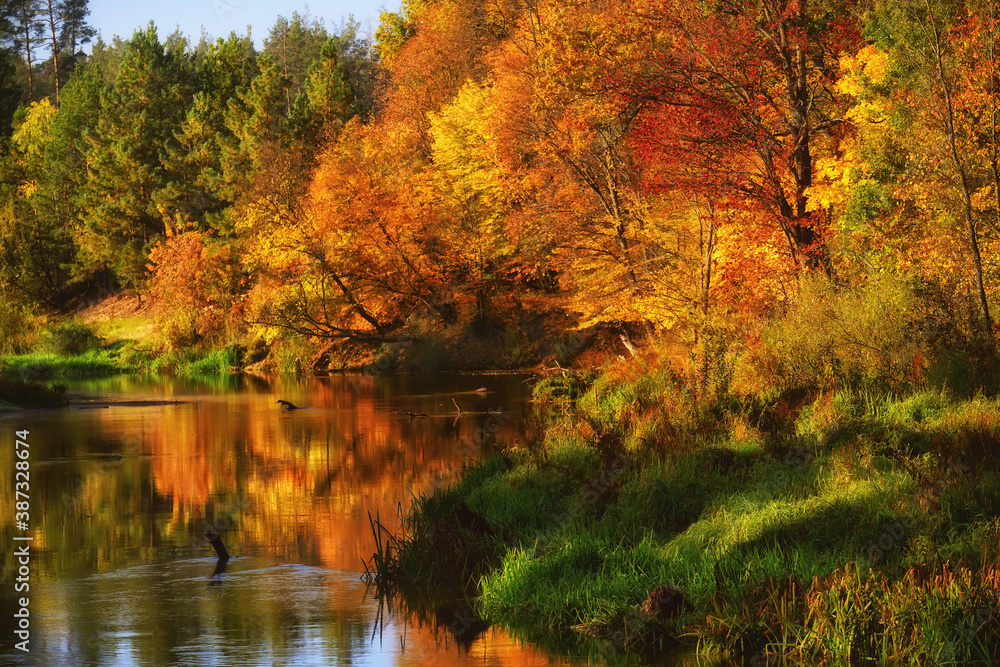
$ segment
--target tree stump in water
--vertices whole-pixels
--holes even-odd
[[[221,535],[213,532],[214,533],[206,533],[205,536],[209,541],[211,543],[217,554],[220,562],[224,562],[229,560],[230,556],[226,548],[221,539]]]

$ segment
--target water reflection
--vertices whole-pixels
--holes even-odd
[[[377,512],[389,525],[412,496],[449,482],[464,463],[479,457],[498,440],[514,439],[526,392],[519,377],[335,377],[316,379],[256,379],[222,376],[183,380],[113,378],[71,387],[86,403],[57,411],[40,411],[2,416],[0,429],[9,443],[15,430],[30,430],[32,551],[30,655],[19,655],[6,631],[0,649],[6,661],[24,664],[213,665],[396,664],[550,664],[552,658],[492,629],[462,645],[410,613],[392,612],[380,620],[378,606],[358,577],[374,548],[366,511]],[[7,550],[0,612],[8,619],[17,608],[13,584],[16,566]],[[219,531],[234,558],[213,578],[217,562],[204,535],[206,529]],[[0,473],[0,490],[13,498],[13,475]],[[15,534],[12,515],[1,520],[7,545]],[[3,470],[14,470],[13,448],[3,448]],[[298,405],[300,410],[281,411],[278,398]],[[487,384],[489,393],[472,392]]]
[[[31,654],[17,652],[10,632],[0,633],[0,662],[35,665],[294,665],[367,664],[503,665],[600,664],[607,651],[557,645],[551,653],[477,621],[466,604],[408,610],[373,598],[359,578],[374,548],[367,511],[395,530],[397,513],[417,495],[449,483],[461,468],[500,442],[515,442],[526,408],[527,388],[518,376],[264,378],[209,376],[184,380],[116,377],[72,386],[80,401],[68,409],[0,415],[0,435],[11,443],[14,431],[28,429],[31,446]],[[17,565],[9,547],[4,554],[0,615],[9,620],[18,608],[13,583]],[[0,449],[0,481],[3,498],[13,498],[14,448]],[[221,569],[204,533],[219,532],[233,558]],[[6,545],[16,533],[12,511],[0,519]],[[289,400],[301,409],[283,411],[277,400]]]

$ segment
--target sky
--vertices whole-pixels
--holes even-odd
[[[378,16],[382,10],[399,11],[401,0],[317,0],[296,4],[296,0],[280,3],[269,2],[265,0],[160,0],[156,2],[141,0],[126,2],[119,0],[90,0],[88,22],[109,43],[115,35],[128,39],[138,28],[145,28],[150,20],[154,21],[161,41],[178,27],[195,43],[199,40],[203,27],[212,38],[227,37],[232,30],[243,36],[249,24],[255,42],[259,48],[279,16],[291,17],[294,11],[324,20],[328,29],[334,30],[351,14],[359,22],[363,33],[373,33],[378,25]]]

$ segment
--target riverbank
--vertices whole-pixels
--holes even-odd
[[[164,346],[159,338],[154,314],[148,304],[121,294],[116,294],[80,308],[72,313],[61,316],[54,316],[36,324],[29,349],[18,354],[8,354],[0,358],[0,376],[13,380],[45,384],[62,380],[130,373],[183,374],[206,372],[233,372],[241,370],[245,365],[242,346],[225,343],[206,343],[181,349]]]
[[[384,540],[373,573],[380,583],[408,594],[430,584],[470,582],[482,618],[526,631],[592,638],[609,652],[682,644],[741,657],[782,655],[807,662],[991,664],[1000,656],[1000,463],[994,454],[1000,441],[1000,400],[982,395],[960,396],[946,390],[881,391],[858,389],[788,392],[769,401],[724,396],[700,397],[668,366],[648,361],[617,364],[596,378],[562,377],[540,384],[535,397],[548,424],[540,437],[513,444],[466,470],[454,487],[416,502],[399,535]]]
[[[626,354],[617,330],[595,326],[586,331],[573,331],[571,322],[555,317],[538,317],[514,324],[495,323],[491,326],[469,327],[458,326],[432,331],[414,332],[402,331],[393,339],[382,342],[322,339],[280,335],[268,340],[237,335],[224,339],[205,339],[183,345],[167,340],[158,326],[155,310],[146,302],[118,293],[77,309],[72,313],[37,323],[28,350],[0,357],[0,375],[26,380],[41,381],[131,373],[178,375],[221,372],[265,374],[387,373],[400,372],[520,372],[550,368],[558,369],[570,363],[586,367],[597,366],[616,354]]]

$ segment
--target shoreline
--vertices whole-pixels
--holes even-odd
[[[512,628],[527,627],[604,642],[624,652],[673,643],[736,659],[780,657],[805,661],[923,661],[946,653],[963,664],[990,664],[1000,653],[1000,509],[992,492],[1000,488],[1000,468],[982,442],[1000,441],[1000,399],[923,391],[873,398],[855,390],[816,394],[788,408],[787,422],[770,426],[733,411],[721,419],[702,409],[698,420],[673,431],[672,442],[652,441],[634,406],[629,430],[608,401],[619,391],[634,397],[627,382],[592,386],[570,418],[551,421],[539,441],[508,448],[465,470],[454,485],[417,501],[379,559],[385,565],[370,575],[382,589],[411,592],[448,580],[477,582],[468,590],[480,618]],[[646,385],[648,405],[671,403],[671,390],[663,384]],[[675,426],[700,408],[688,403],[687,413],[670,416]]]

